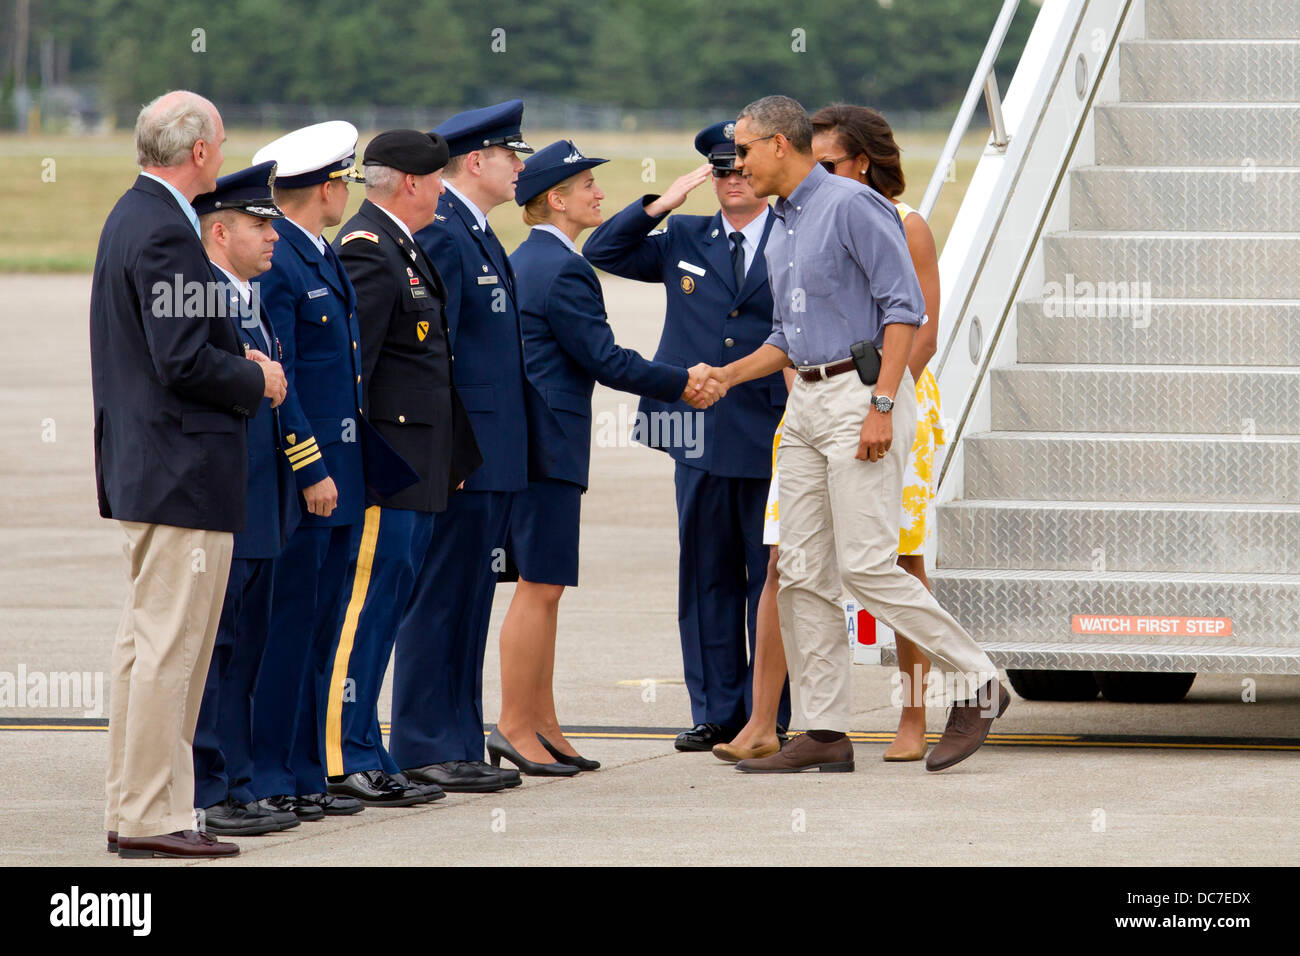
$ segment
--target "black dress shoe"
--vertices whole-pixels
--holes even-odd
[[[695,751],[711,751],[713,746],[720,743],[730,743],[734,738],[738,730],[711,723],[700,723],[690,730],[677,735],[675,742],[675,749],[682,752]]]
[[[281,827],[272,817],[270,812],[259,807],[251,811],[229,796],[225,801],[202,809],[203,832],[223,836],[254,836],[278,831]]]
[[[446,792],[437,784],[415,781],[400,773],[386,775],[401,786],[415,789],[426,796],[426,802],[431,802],[445,798]]]
[[[427,802],[427,795],[409,786],[403,786],[380,770],[367,770],[353,773],[337,778],[329,778],[328,793],[351,797],[370,807],[404,807],[417,805]]]
[[[598,769],[601,765],[598,761],[590,760],[579,755],[568,755],[555,748],[545,737],[538,733],[537,737],[544,747],[558,762],[576,767],[581,771],[593,771]]]
[[[317,813],[315,817],[304,817],[304,819],[322,819],[326,816],[354,815],[364,810],[364,805],[358,800],[351,797],[327,793],[315,793],[300,796],[295,798],[300,804],[299,814],[305,811]]]
[[[486,748],[493,766],[498,766],[502,757],[516,764],[522,774],[533,776],[544,776],[561,777],[576,776],[579,772],[577,767],[557,762],[543,763],[535,762],[523,757],[510,743],[498,728],[494,728],[486,743]]]
[[[776,731],[779,744],[784,744],[789,742],[788,728],[785,726],[778,723],[776,726]]]
[[[507,789],[517,787],[522,784],[522,776],[517,769],[506,767],[493,767],[485,761],[470,761],[469,764],[482,772],[499,776]]]
[[[117,831],[107,831],[107,850],[109,853],[116,854],[119,852],[118,837]]]
[[[292,812],[299,819],[306,822],[316,822],[324,819],[324,814],[321,809],[305,801],[305,799],[294,795],[282,794],[265,798],[259,802],[269,809],[275,812]]]
[[[491,768],[466,761],[449,761],[417,768],[408,768],[402,772],[415,781],[437,784],[443,791],[478,793],[495,792],[506,789],[508,785],[501,774],[492,772]]]
[[[281,831],[291,829],[300,825],[301,821],[295,812],[288,810],[280,810],[272,806],[267,801],[263,800],[244,804],[245,809],[251,813],[258,812],[269,815]]]

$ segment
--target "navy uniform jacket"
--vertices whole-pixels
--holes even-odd
[[[607,321],[602,292],[593,267],[581,256],[571,251],[557,236],[535,228],[510,257],[517,279],[527,375],[544,399],[563,441],[551,450],[554,458],[549,476],[587,487],[591,436],[591,400],[595,382],[617,389],[652,396],[667,403],[681,398],[689,379],[686,369],[648,361],[634,351],[618,347]]]
[[[282,362],[289,385],[285,401],[278,407],[285,432],[285,449],[299,492],[329,476],[338,490],[337,508],[327,518],[303,510],[303,526],[334,526],[358,523],[363,519],[366,497],[359,419],[362,400],[360,340],[354,288],[330,246],[323,255],[301,228],[284,218],[273,222],[281,240],[276,244],[271,269],[259,277],[262,304],[284,349]]]
[[[634,202],[596,229],[583,246],[583,255],[595,266],[622,277],[665,284],[667,300],[666,319],[655,360],[689,367],[702,361],[719,367],[751,353],[765,342],[772,330],[773,306],[763,251],[775,218],[769,213],[762,241],[747,272],[742,290],[736,290],[727,227],[721,216],[673,215],[664,231],[647,235],[658,221],[645,213],[643,205],[657,197],[647,196]],[[780,371],[729,390],[727,396],[703,413],[702,455],[691,458],[683,446],[662,448],[678,462],[721,477],[770,478],[772,467],[772,438],[785,406],[787,391]],[[643,398],[639,411],[647,417],[663,411],[690,412],[684,401],[668,405]],[[704,276],[680,266],[682,262],[705,271]],[[664,430],[648,429],[651,441]]]
[[[499,243],[485,239],[471,211],[448,190],[440,198],[435,222],[416,233],[416,239],[445,282],[448,331],[455,362],[456,386],[467,411],[483,458],[483,465],[465,484],[466,491],[523,491],[529,479],[549,475],[550,463],[549,448],[529,439],[529,419],[547,414],[543,400],[525,376],[515,277],[510,262]]]
[[[100,514],[105,518],[217,531],[240,531],[245,523],[247,468],[247,419],[257,411],[266,387],[261,368],[244,358],[235,317],[229,316],[207,256],[191,223],[163,184],[141,175],[110,212],[99,241],[91,293],[90,330],[96,474]],[[176,300],[176,283],[196,283],[190,309]]]
[[[449,494],[483,462],[471,426],[453,382],[445,312],[446,292],[438,272],[385,211],[366,200],[353,218],[340,229],[334,245],[356,291],[362,355],[362,408],[380,435],[405,459],[419,476],[418,483],[382,500],[385,507],[431,512],[445,511]]]
[[[238,559],[268,559],[277,557],[298,525],[301,515],[292,466],[283,451],[286,427],[281,411],[285,403],[272,409],[270,398],[263,397],[257,414],[248,422],[248,493],[247,520],[243,531],[235,534],[233,558]],[[260,328],[246,308],[239,324],[241,346],[260,351],[277,361],[282,361],[282,351],[278,337],[268,344],[264,339]],[[239,292],[227,283],[226,288],[232,300],[232,315],[240,308]],[[276,336],[264,310],[262,317],[268,330]]]

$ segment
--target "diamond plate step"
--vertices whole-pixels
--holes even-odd
[[[1271,366],[1300,366],[1300,302],[1283,300],[1227,302],[1220,300],[1155,300],[1136,304],[1122,299],[1073,296],[1049,303],[1041,299],[1017,303],[1017,351],[1020,362],[1174,365],[1186,364],[1191,358],[1219,365]]]
[[[1081,646],[1068,643],[1038,642],[1034,643],[982,642],[982,646],[997,667],[1007,669],[1086,670],[1159,672],[1166,673],[1216,673],[1273,675],[1300,674],[1300,654],[1292,647],[1243,647],[1236,645],[1220,645],[1212,649],[1194,645],[1159,645],[1139,649],[1127,644],[1092,644]],[[896,647],[890,645],[881,648],[881,665],[897,665]]]
[[[1120,99],[1127,102],[1300,102],[1300,39],[1282,40],[1146,40],[1126,41],[1120,45]]]
[[[1121,638],[1116,635],[1073,633],[1072,615],[1230,617],[1232,634],[1201,639],[1176,638],[1177,642],[1210,647],[1229,643],[1241,647],[1291,648],[1300,656],[1300,576],[1287,574],[1222,574],[1025,571],[935,569],[929,576],[937,599],[979,642],[1067,642],[1076,646],[1123,644],[1136,647],[1152,647],[1171,643],[1171,637],[1159,634],[1132,633]]]
[[[1110,571],[1300,573],[1300,553],[1293,544],[1300,539],[1300,505],[1243,505],[1100,502],[960,501],[938,506],[937,518],[942,550],[940,566],[956,568],[1088,571],[1100,566]]]
[[[1300,37],[1300,5],[1293,0],[1147,0],[1146,9],[1147,37],[1153,39],[1192,39],[1293,38]]]
[[[1070,229],[1207,232],[1300,232],[1300,168],[1243,166],[1157,169],[1113,166],[1078,169],[1071,172]]]
[[[1273,233],[1250,234],[1096,232],[1081,231],[1044,236],[1045,279],[1066,285],[1071,274],[1075,282],[1134,283],[1138,295],[1159,298],[1269,298],[1300,299],[1300,234],[1289,235]]]
[[[1094,111],[1096,158],[1098,165],[1175,166],[1300,166],[1300,109],[1294,104],[1140,104],[1118,103],[1097,106]]]
[[[1300,435],[1300,369],[1247,370],[1226,368],[1105,365],[1020,365],[992,370],[992,429],[1000,431],[1088,431],[1239,435]]]
[[[964,498],[969,499],[1005,499],[1051,501],[1136,501],[1300,504],[1300,439],[1292,437],[1235,438],[1213,435],[1194,436],[1087,433],[1058,434],[1043,432],[985,432],[964,439]]]

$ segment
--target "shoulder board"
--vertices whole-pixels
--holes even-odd
[[[357,230],[349,233],[340,240],[340,245],[345,245],[350,241],[357,238],[364,238],[374,243],[378,243],[379,239],[378,235],[372,232],[361,230]]]

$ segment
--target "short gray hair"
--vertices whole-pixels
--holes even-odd
[[[366,193],[383,198],[392,194],[399,185],[405,173],[393,167],[373,164],[363,166]]]
[[[138,165],[143,168],[154,167],[172,167],[182,165],[198,140],[212,141],[216,137],[215,108],[211,102],[198,94],[181,90],[164,94],[143,107],[138,115],[135,128],[135,139]]]
[[[797,152],[810,153],[813,131],[811,120],[804,108],[795,99],[781,95],[770,95],[750,103],[740,113],[737,118],[748,118],[765,135],[783,134]]]

